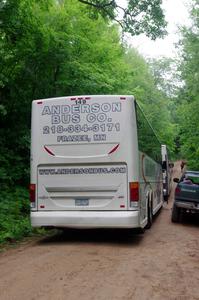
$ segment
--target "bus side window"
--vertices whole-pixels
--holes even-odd
[[[161,150],[161,145],[158,139],[151,126],[146,118],[144,114],[138,105],[136,105],[137,128],[138,134],[138,146],[140,151],[146,154],[154,160],[159,163],[161,163],[161,153],[160,148]]]

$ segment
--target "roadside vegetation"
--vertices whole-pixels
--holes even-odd
[[[5,0],[0,5],[0,63],[1,67],[0,78],[0,223],[0,243],[15,240],[31,233],[29,218],[29,201],[28,196],[29,174],[30,124],[31,103],[33,99],[37,99],[67,95],[96,94],[133,94],[137,98],[161,141],[169,146],[173,154],[187,159],[192,169],[199,168],[199,163],[197,159],[199,152],[199,133],[198,113],[199,109],[198,88],[198,55],[199,43],[198,39],[199,15],[198,0],[194,0],[191,15],[194,24],[189,28],[183,28],[180,46],[181,55],[180,63],[166,59],[155,61],[146,61],[135,49],[131,48],[122,42],[121,29],[114,13],[114,7],[106,9],[107,0],[101,0],[101,6],[93,5],[100,1],[56,0]],[[159,6],[162,1],[154,1],[154,7],[155,17],[152,13],[149,17],[152,23],[146,21],[136,25],[133,20],[123,20],[123,30],[133,35],[144,32],[153,39],[165,35],[165,26],[164,15]],[[137,6],[128,6],[138,12],[147,15],[147,6],[138,6],[139,1],[133,1]],[[170,79],[163,74],[169,74],[173,68],[177,71],[172,73],[174,78]],[[155,25],[150,27],[146,24]]]

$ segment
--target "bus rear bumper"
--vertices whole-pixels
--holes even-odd
[[[31,223],[32,227],[57,227],[80,228],[140,228],[141,226],[139,220],[139,211],[116,211],[112,212],[108,211],[98,211],[100,212],[92,211],[56,211],[50,212],[52,211],[41,212],[36,211],[31,213]]]

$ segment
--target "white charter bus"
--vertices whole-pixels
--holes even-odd
[[[33,227],[104,228],[149,228],[152,223],[152,217],[156,214],[163,204],[162,172],[161,165],[161,146],[152,129],[138,105],[133,96],[120,96],[105,95],[101,96],[82,96],[66,97],[36,100],[32,104],[31,157],[31,180],[30,189],[31,211],[31,223]]]

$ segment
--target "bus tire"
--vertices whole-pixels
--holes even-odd
[[[152,206],[148,200],[147,213],[147,223],[145,228],[148,229],[150,229],[152,225],[153,218],[152,211]]]
[[[179,208],[174,204],[173,203],[172,213],[171,220],[174,224],[175,223],[179,222],[180,216],[180,208]]]

